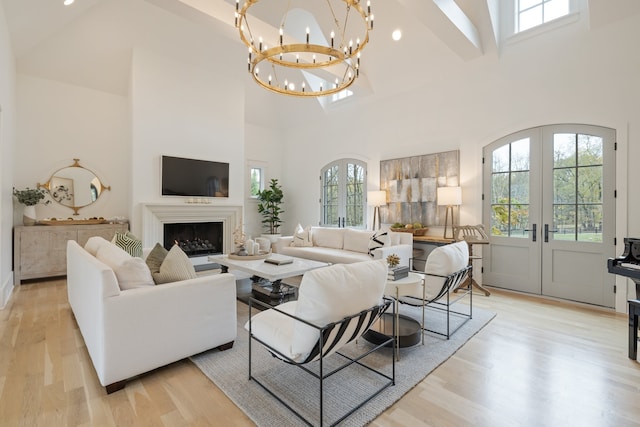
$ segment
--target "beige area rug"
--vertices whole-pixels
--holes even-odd
[[[192,357],[192,361],[210,379],[243,411],[259,426],[302,426],[301,420],[294,415],[253,381],[248,381],[248,332],[243,328],[248,318],[248,306],[238,301],[238,336],[232,349],[225,351],[212,350]],[[453,354],[494,318],[494,313],[474,307],[473,318],[459,329],[449,340],[426,333],[425,344],[401,349],[400,360],[396,364],[396,384],[388,388],[370,402],[342,422],[340,426],[363,426],[370,422],[399,399]],[[279,394],[307,417],[318,420],[318,380],[305,373],[300,369],[286,364],[271,356],[261,345],[254,342],[253,371],[254,375],[277,390]],[[325,383],[325,425],[329,425],[342,416],[352,404],[352,399],[366,392],[371,382],[381,380],[370,375],[367,370],[354,365],[329,378]],[[384,349],[365,358],[367,364],[382,368],[391,374],[390,349]],[[428,328],[443,328],[446,317],[440,312],[430,309],[427,314]],[[403,306],[400,312],[419,319],[420,309]],[[362,339],[350,346],[360,347],[344,351],[360,351],[371,344]],[[333,358],[344,360],[335,354],[325,362],[325,368]],[[452,327],[461,322],[459,318],[452,317]]]

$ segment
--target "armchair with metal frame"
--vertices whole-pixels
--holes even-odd
[[[471,269],[468,263],[468,245],[462,241],[438,247],[432,251],[427,258],[423,275],[423,283],[419,290],[413,293],[406,293],[398,298],[399,303],[422,308],[422,330],[446,337],[447,339],[468,321],[472,318],[472,298],[471,285],[463,285]],[[425,314],[427,308],[446,312],[446,326],[444,331],[427,328]],[[468,295],[468,309],[464,310],[451,308]],[[451,319],[452,315],[463,320],[452,329]],[[464,291],[464,293],[453,296],[452,292],[457,289]]]
[[[255,307],[266,310],[251,316],[245,327],[249,332],[249,380],[254,381],[305,423],[309,425],[337,425],[388,387],[395,384],[395,334],[376,345],[359,345],[346,354],[344,347],[358,339],[392,306],[392,300],[382,297],[387,274],[386,262],[381,260],[349,264],[338,264],[305,273],[299,289],[298,300],[272,307],[258,300],[250,299],[250,310]],[[303,394],[295,390],[299,383],[278,384],[269,386],[269,380],[264,378],[266,373],[279,368],[275,365],[258,373],[254,372],[252,362],[254,355],[253,340],[262,345],[274,358],[297,367],[318,380],[319,391],[318,420],[307,408],[308,402],[294,398]],[[350,367],[363,367],[376,379],[369,393],[351,408],[341,409],[344,413],[334,420],[325,421],[325,393],[331,389],[325,385],[326,379]],[[388,351],[391,363],[382,369],[367,365],[362,359],[386,346],[393,349]],[[282,392],[285,387],[292,399],[286,401]],[[332,385],[348,386],[348,382],[332,381]],[[331,356],[332,362],[326,361]],[[342,358],[339,362],[335,358]]]

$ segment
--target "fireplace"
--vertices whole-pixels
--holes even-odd
[[[230,253],[234,251],[233,231],[242,224],[242,206],[204,204],[192,204],[188,203],[178,204],[148,203],[142,205],[143,247],[152,248],[158,241],[165,245],[164,226],[169,224],[180,223],[186,224],[195,223],[220,223],[222,228],[222,243],[216,247],[218,253]],[[192,257],[192,262],[198,262],[196,257]],[[207,255],[200,258],[206,260]],[[207,237],[205,240],[214,241]]]
[[[174,244],[178,244],[186,254],[190,257],[218,254],[223,252],[223,222],[192,222],[188,223],[167,223],[163,224],[164,246],[169,251]]]

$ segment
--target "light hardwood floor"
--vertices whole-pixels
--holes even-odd
[[[493,290],[492,296],[474,295],[474,305],[498,312],[497,317],[461,349],[372,424],[380,426],[640,426],[640,364],[627,358],[627,316],[595,308]],[[107,396],[99,384],[67,302],[65,280],[52,280],[20,285],[6,308],[0,311],[0,426],[249,426],[253,423],[189,361],[181,361],[139,377],[129,382],[124,390]]]

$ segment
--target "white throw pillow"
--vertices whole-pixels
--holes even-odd
[[[140,258],[133,257],[123,250],[110,242],[106,244],[102,244],[97,251],[96,258],[111,268],[114,272],[117,278],[120,289],[124,290],[148,286],[152,286],[155,284],[150,271],[145,261]]]
[[[372,258],[374,255],[374,250],[389,245],[389,232],[381,230],[379,230],[372,235],[368,243],[368,253]]]
[[[195,269],[191,261],[182,249],[178,245],[174,245],[170,250],[160,266],[159,272],[153,274],[153,279],[156,284],[160,284],[185,280],[197,278],[196,277]]]
[[[343,249],[346,250],[363,253],[368,253],[369,249],[369,243],[374,233],[373,231],[362,230],[346,229],[344,232],[344,236]]]
[[[88,252],[95,257],[96,256],[99,249],[103,244],[110,244],[107,240],[100,236],[91,236],[85,244],[84,249]]]
[[[327,267],[312,270],[304,274],[299,290],[299,294],[296,309],[296,316],[319,326],[324,326],[328,323],[338,321],[349,315],[353,315],[379,304],[382,299],[387,277],[387,268],[385,259],[347,264],[337,264]],[[296,322],[293,333],[292,354],[297,360],[304,359],[312,350],[319,337],[317,330],[300,322]]]
[[[294,233],[293,238],[290,246],[299,247],[309,247],[313,246],[311,235],[311,227],[307,226],[306,228],[302,228],[302,227],[299,223]]]
[[[311,231],[313,246],[327,247],[328,248],[343,249],[343,241],[344,229],[339,228],[317,227],[312,227]]]

